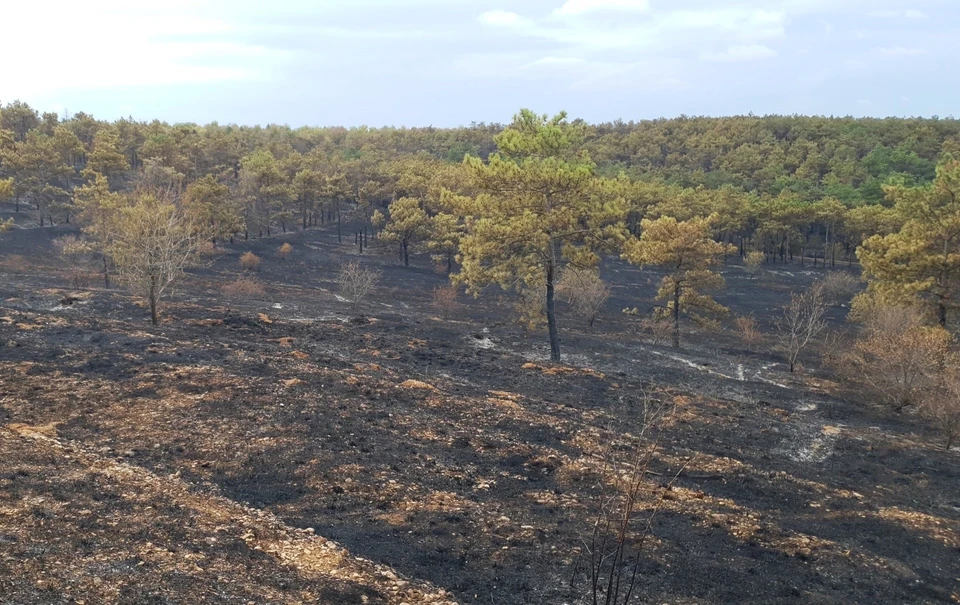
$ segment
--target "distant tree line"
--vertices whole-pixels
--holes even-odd
[[[935,309],[940,323],[946,324],[957,302],[958,165],[951,152],[960,151],[960,122],[950,119],[868,119],[805,117],[681,118],[595,125],[521,111],[509,125],[478,124],[457,128],[304,128],[152,123],[123,119],[108,123],[80,113],[64,119],[13,101],[0,107],[0,194],[39,226],[81,219],[93,250],[102,256],[105,281],[119,254],[120,217],[135,225],[126,207],[162,207],[174,224],[190,228],[180,241],[247,239],[332,222],[342,240],[344,220],[374,234],[407,265],[412,252],[428,252],[459,281],[475,292],[492,282],[541,301],[554,359],[560,358],[555,305],[560,277],[569,266],[583,279],[604,255],[621,255],[632,262],[674,267],[660,291],[664,311],[678,327],[680,315],[702,320],[723,310],[706,293],[722,285],[710,267],[734,255],[751,262],[836,265],[861,259],[873,295],[914,297]]]

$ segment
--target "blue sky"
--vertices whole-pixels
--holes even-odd
[[[960,0],[395,0],[273,0],[93,0],[86,2],[52,0],[18,3],[5,7],[0,49],[5,60],[0,75],[0,101],[23,100],[42,110],[83,111],[108,119],[129,115],[139,119],[250,124],[448,126],[479,121],[506,122],[520,106],[548,114],[561,109],[589,121],[632,120],[665,116],[787,113],[842,115],[953,115],[960,95]]]

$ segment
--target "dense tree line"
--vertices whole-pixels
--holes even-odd
[[[705,267],[731,255],[762,254],[766,262],[835,265],[855,262],[858,248],[875,293],[914,295],[936,306],[944,323],[956,299],[955,239],[957,166],[950,153],[960,150],[960,122],[955,120],[780,117],[682,118],[596,125],[521,111],[510,125],[480,124],[457,128],[305,128],[178,124],[123,119],[108,123],[79,112],[65,120],[15,101],[0,107],[0,195],[13,201],[17,212],[31,215],[39,226],[82,218],[95,248],[106,258],[109,246],[103,236],[109,206],[142,203],[147,191],[178,209],[211,240],[257,237],[332,222],[342,236],[343,219],[379,233],[381,245],[394,246],[405,265],[412,251],[426,251],[475,291],[490,283],[542,295],[555,358],[559,356],[554,309],[555,287],[564,268],[591,271],[602,254],[622,254],[630,261],[669,264],[672,252],[657,247],[656,233],[686,237],[689,250],[712,251],[695,268],[674,271],[672,286],[664,285],[663,298],[676,323],[682,311],[695,318],[712,305],[701,291],[720,284]],[[699,236],[722,245],[696,243]]]

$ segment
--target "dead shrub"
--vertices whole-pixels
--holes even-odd
[[[809,290],[801,294],[792,294],[790,303],[784,307],[782,317],[777,323],[780,345],[786,356],[791,374],[796,371],[799,355],[806,347],[813,343],[826,327],[824,318],[827,308],[820,284],[814,284]]]
[[[356,262],[347,262],[341,266],[336,278],[336,282],[340,293],[351,305],[352,309],[356,310],[364,299],[375,286],[381,276],[381,271],[366,269]]]
[[[260,271],[261,259],[252,252],[248,251],[241,254],[240,261],[241,268],[245,271]]]
[[[574,314],[586,320],[591,328],[610,296],[611,288],[602,279],[597,270],[584,270],[568,267],[563,271],[557,284],[557,294],[569,304]]]
[[[281,260],[286,260],[293,251],[293,246],[289,243],[283,243],[278,249],[277,253]]]
[[[833,271],[820,282],[824,298],[828,304],[836,306],[848,305],[856,294],[863,288],[861,282],[856,276],[844,271]]]
[[[946,359],[951,339],[949,332],[939,327],[928,327],[923,324],[923,313],[917,307],[897,305],[873,304],[873,311],[866,320],[864,334],[854,345],[848,357],[853,375],[866,383],[880,399],[898,411],[910,405],[919,404],[936,387],[941,369]]]
[[[221,252],[212,241],[206,241],[199,244],[198,251],[201,256],[215,256],[221,253]]]
[[[15,272],[26,272],[32,270],[32,264],[24,255],[15,254],[0,256],[0,262],[7,270]]]
[[[759,251],[752,251],[747,253],[743,260],[743,264],[748,273],[755,276],[759,276],[763,270],[763,265],[765,261],[765,256],[763,252]]]
[[[255,279],[242,276],[235,280],[226,284],[221,287],[221,293],[226,297],[234,300],[245,301],[254,298],[263,297],[265,294],[265,290],[261,284]]]
[[[651,315],[640,320],[640,330],[641,334],[647,337],[654,346],[659,346],[664,344],[672,338],[673,332],[673,323],[669,318],[662,313],[654,311]],[[633,309],[624,309],[623,312],[629,315],[639,315],[638,309]]]
[[[763,341],[763,335],[757,326],[756,319],[752,316],[740,316],[734,319],[734,325],[740,339],[743,344],[748,350],[752,351],[756,350]]]
[[[850,348],[852,346],[851,339],[845,331],[839,330],[827,330],[821,335],[817,348],[821,359],[826,366],[830,366],[838,373],[843,374],[846,370],[844,362]]]
[[[432,306],[444,319],[448,319],[463,307],[459,301],[459,292],[456,286],[450,284],[436,287],[433,291]]]

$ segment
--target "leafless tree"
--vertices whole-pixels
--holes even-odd
[[[366,269],[356,262],[349,262],[342,264],[336,279],[340,293],[351,305],[355,312],[361,302],[374,287],[381,277],[381,271]]]
[[[824,319],[827,308],[823,295],[821,284],[815,284],[809,290],[800,294],[792,294],[790,303],[784,307],[782,317],[777,323],[780,345],[786,354],[791,374],[795,370],[798,357],[803,350],[814,341],[826,327]]]
[[[628,605],[636,596],[634,592],[641,563],[641,554],[652,531],[652,524],[663,503],[663,497],[672,481],[663,489],[658,482],[650,482],[651,467],[661,446],[665,422],[674,411],[674,404],[652,400],[644,395],[640,435],[629,435],[617,430],[617,436],[597,445],[598,479],[595,516],[581,547],[571,584],[586,576],[586,600],[594,605]]]

